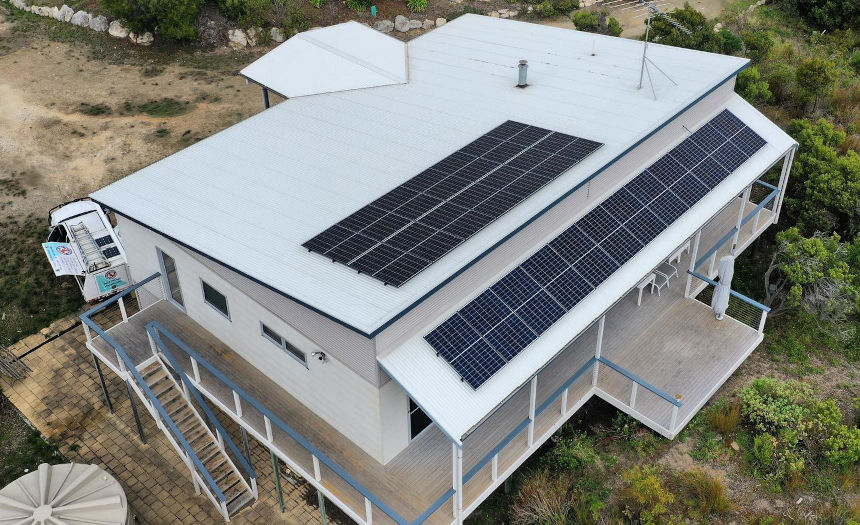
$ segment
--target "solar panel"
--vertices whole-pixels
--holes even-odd
[[[120,252],[118,248],[113,246],[103,250],[103,252],[104,256],[109,259],[120,255]]]
[[[100,237],[95,239],[96,244],[100,247],[104,247],[110,244],[113,244],[113,240],[111,236],[107,234],[107,236]]]
[[[597,142],[512,121],[507,121],[304,243],[304,247],[391,285],[399,286],[576,164],[602,145]]]
[[[569,227],[427,335],[425,339],[460,375],[462,379],[476,389],[558,320],[728,176],[730,172],[761,148],[766,142],[727,110],[721,113]],[[579,144],[582,138],[563,146],[562,138],[556,137],[543,148],[558,147],[563,151]],[[508,125],[504,133],[513,133],[516,127]]]

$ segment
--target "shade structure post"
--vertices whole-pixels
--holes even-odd
[[[280,511],[283,513],[285,510],[285,506],[283,493],[281,484],[280,475],[280,468],[279,461],[277,457],[273,451],[270,451],[270,454],[274,477],[277,492]]]
[[[140,439],[143,444],[146,444],[146,438],[144,432],[135,397],[130,381],[131,380],[126,380],[127,390],[131,406],[137,429]]]
[[[602,345],[605,323],[605,314],[600,319],[598,324],[598,328],[597,341],[595,351],[595,358],[598,359],[601,357]],[[599,373],[599,361],[595,361],[594,364],[592,382],[592,386],[597,386],[598,379]]]
[[[740,231],[742,226],[746,203],[749,201],[752,185],[748,185],[742,194],[737,217],[734,235],[733,234],[731,254],[735,255],[739,240]]]
[[[536,399],[537,377],[535,374],[530,383],[530,395],[529,410],[528,441],[528,447],[531,448],[534,442],[534,429],[535,421]]]
[[[113,408],[106,385],[99,361],[95,353],[92,353],[93,362],[97,372],[102,390],[105,399],[105,403],[110,413],[113,414],[114,412]]]
[[[268,88],[264,87],[262,87],[262,94],[264,109],[266,109],[270,108],[269,93]]]
[[[124,297],[120,296],[118,299],[117,303],[119,307],[123,321],[124,322],[128,322],[128,317],[124,302]]]
[[[452,477],[454,494],[452,498],[454,516],[456,525],[462,525],[463,521],[463,500],[462,496],[463,484],[462,461],[463,457],[462,448],[456,443],[452,441]]]
[[[698,256],[698,252],[700,244],[702,230],[701,229],[696,232],[693,243],[691,254],[689,269],[691,272],[696,270],[696,261]],[[686,280],[685,297],[690,297],[692,288],[692,274],[688,272]]]
[[[762,335],[764,328],[767,316],[767,311],[762,309],[760,321],[758,329],[758,333]]]
[[[795,144],[785,155],[778,185],[779,191],[776,201],[774,204],[774,213],[773,224],[777,223],[780,215],[788,178],[790,172],[797,146]]]

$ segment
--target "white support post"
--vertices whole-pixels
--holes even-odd
[[[464,519],[463,512],[463,452],[461,447],[456,447],[456,469],[458,484],[455,496],[457,508],[457,514],[456,519],[457,525],[462,525]]]
[[[271,422],[268,417],[264,415],[264,422],[266,434],[266,438],[269,443],[273,443],[273,438]]]
[[[187,452],[185,452],[186,465],[187,465],[191,473],[194,488],[197,495],[201,495],[201,491],[196,476],[196,471],[190,458]]]
[[[633,381],[629,405],[631,409],[634,409],[638,390],[638,383],[635,381]]]
[[[199,369],[197,361],[194,357],[191,357],[191,364],[195,382],[199,385],[201,384]]]
[[[693,243],[689,268],[690,271],[696,271],[696,261],[698,256],[698,252],[700,244],[702,230],[701,229],[696,232]],[[692,285],[692,275],[688,273],[687,275],[685,293],[685,297],[690,297]]]
[[[321,479],[321,471],[320,467],[319,460],[316,455],[312,455],[314,477],[316,481],[320,481]]]
[[[568,394],[569,390],[568,388],[565,388],[562,393],[561,400],[561,414],[564,415],[567,413]]]
[[[674,431],[677,422],[678,410],[678,406],[673,404],[671,419],[669,431],[672,432]]]
[[[119,297],[117,303],[119,307],[123,321],[124,322],[128,322],[128,317],[124,302],[124,297]]]
[[[793,161],[794,155],[796,151],[796,147],[792,147],[786,155],[784,159],[780,179],[778,184],[779,192],[776,198],[773,209],[774,214],[773,223],[777,224],[781,210],[789,175]]]
[[[233,392],[233,397],[235,408],[235,412],[240,419],[242,416],[242,411],[241,400],[239,395],[234,389]]]
[[[91,343],[92,341],[92,337],[91,332],[89,327],[86,323],[82,322],[82,324],[85,334],[87,341]]]
[[[372,504],[369,499],[365,497],[365,519],[366,525],[372,525]]]
[[[147,331],[147,336],[150,347],[152,352],[154,356],[158,356],[158,349],[154,339],[151,334]]]
[[[753,220],[752,231],[753,237],[758,231],[759,219],[761,215],[761,210],[759,210],[759,211],[755,213]]]
[[[749,201],[751,190],[751,185],[746,187],[742,195],[739,207],[735,230],[732,241],[731,255],[734,256],[739,241],[739,237],[745,210],[746,203]]]
[[[224,448],[224,439],[222,435],[218,429],[216,429],[216,438],[218,442],[219,447],[223,450]]]
[[[760,321],[758,329],[758,333],[762,335],[764,328],[767,316],[767,312],[766,310],[762,310]]]
[[[118,367],[123,374],[124,378],[128,375],[126,367],[124,362],[121,358],[119,354],[118,350],[115,349],[115,355],[117,360],[118,366]]]
[[[458,517],[458,507],[457,503],[456,492],[458,488],[457,467],[457,448],[456,443],[452,442],[452,487],[455,492],[451,499],[452,501],[452,512],[455,519]]]
[[[711,277],[713,275],[714,271],[715,264],[717,252],[716,250],[712,255],[709,262],[709,269],[707,275],[707,277]]]
[[[492,481],[494,482],[498,480],[498,459],[499,457],[497,452],[492,458]]]
[[[183,396],[186,400],[186,401],[190,402],[190,393],[188,389],[187,385],[185,381],[181,381],[182,390],[183,392]]]
[[[604,333],[605,319],[605,315],[600,318],[598,325],[598,330],[596,347],[595,352],[595,358],[600,358],[601,356],[603,335]],[[593,370],[592,385],[596,387],[598,382],[599,368],[599,362],[595,362]]]
[[[528,416],[530,421],[528,427],[528,448],[532,447],[534,440],[535,413],[536,403],[537,375],[536,375],[531,378],[530,387],[529,414]]]

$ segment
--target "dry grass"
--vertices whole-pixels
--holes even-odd
[[[721,480],[701,470],[695,470],[681,474],[681,480],[685,491],[688,495],[688,503],[703,517],[725,513],[732,507],[725,493],[725,488]]]
[[[544,469],[532,473],[525,479],[510,508],[512,525],[566,525],[569,521],[569,517],[572,507],[573,495],[571,490],[572,482],[569,475],[561,473],[552,473],[548,470]]]
[[[715,406],[709,415],[709,423],[712,429],[723,436],[727,440],[739,423],[741,418],[741,405],[738,401],[735,400],[725,403],[720,406]]]

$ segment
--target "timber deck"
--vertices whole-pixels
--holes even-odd
[[[413,521],[452,487],[452,448],[450,440],[433,424],[387,465],[380,464],[333,427],[169,302],[161,300],[106,331],[122,346],[136,364],[153,356],[144,326],[151,321],[158,321],[202,356],[209,363],[269,409],[406,520]],[[678,266],[679,274],[661,296],[645,292],[641,307],[636,304],[637,289],[632,290],[606,314],[601,355],[671,395],[680,394],[683,405],[679,411],[677,429],[681,429],[762,339],[756,329],[731,318],[716,322],[709,306],[683,296],[690,255],[686,254]],[[514,469],[525,459],[523,455],[537,447],[593,393],[619,406],[629,402],[632,381],[601,364],[595,390],[590,369],[571,385],[565,400],[555,396],[535,419],[534,440],[531,448],[522,424],[529,412],[529,384],[524,385],[464,439],[463,473],[467,473],[517,427],[522,428],[499,454],[496,468],[500,477]],[[538,373],[536,403],[539,407],[594,356],[598,331],[596,323],[565,347],[554,360]],[[320,465],[321,483],[359,515],[365,515],[365,498],[325,465]],[[493,466],[489,461],[465,483],[463,504],[468,513],[494,485]],[[657,424],[668,427],[672,405],[639,387],[635,409]],[[200,366],[202,392],[236,420],[232,390]],[[700,245],[700,255],[735,225],[739,200],[734,201],[705,228]],[[311,454],[287,434],[274,432],[274,444],[306,472],[315,472]],[[263,416],[252,407],[243,405],[242,421],[254,434],[267,435]],[[452,523],[452,502],[448,500],[428,518],[428,523]],[[107,361],[116,363],[115,351],[98,336],[91,345]],[[758,232],[742,228],[740,246],[748,245]],[[374,523],[388,523],[392,521],[377,507],[372,508]],[[177,349],[173,355],[191,371],[187,355]],[[762,215],[759,231],[769,224]]]

